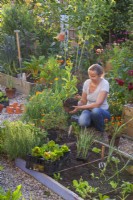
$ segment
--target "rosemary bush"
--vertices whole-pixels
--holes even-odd
[[[2,131],[4,135],[3,147],[3,151],[10,157],[8,158],[14,159],[18,157],[22,157],[26,156],[26,154],[30,153],[31,150],[34,146],[39,145],[45,142],[46,137],[46,133],[41,132],[39,128],[36,128],[33,124],[27,123],[29,124],[25,124],[21,121],[16,121],[12,122],[6,121],[4,123],[4,127],[2,130]]]

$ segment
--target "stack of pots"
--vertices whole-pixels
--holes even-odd
[[[14,102],[14,103],[6,107],[6,112],[9,114],[21,114],[23,111],[23,106],[25,105],[21,104],[19,106],[18,102]]]

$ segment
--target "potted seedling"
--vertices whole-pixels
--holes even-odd
[[[11,99],[15,97],[16,92],[16,88],[14,86],[13,82],[13,78],[10,76],[8,76],[7,83],[7,87],[5,89],[6,95],[9,96],[7,97]]]

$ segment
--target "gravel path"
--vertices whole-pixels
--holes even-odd
[[[51,190],[44,186],[32,177],[21,170],[19,168],[15,167],[14,161],[10,161],[0,155],[0,185],[6,192],[9,188],[13,191],[14,191],[17,185],[21,184],[22,186],[22,191],[23,197],[27,200],[62,200],[62,198],[56,194],[51,191]],[[0,123],[1,125],[4,120],[15,121],[13,120],[18,120],[21,118],[21,114],[9,114],[7,113],[5,107],[0,114]],[[15,102],[18,102],[19,104],[23,103],[24,105],[26,102],[26,96],[22,94],[17,93],[15,98],[9,100],[9,104],[11,104]],[[4,87],[1,87],[0,85],[0,89],[3,91],[4,91]]]
[[[13,161],[10,161],[4,157],[1,157],[0,160],[0,186],[2,186],[6,192],[9,188],[13,191],[14,189],[15,191],[16,186],[20,184],[22,185],[22,192],[25,199],[28,200],[32,199],[33,200],[61,200],[63,199],[44,186],[32,177],[29,175],[25,173],[16,167]],[[128,139],[129,138],[121,138],[120,141],[119,150],[123,151],[131,155],[133,155],[133,141]],[[2,112],[1,114],[0,112],[0,124],[5,120],[11,120],[9,121],[17,120],[21,117],[21,113],[20,115],[14,114],[8,114],[6,113],[6,109],[4,108]],[[22,94],[17,94],[15,98],[10,100],[10,104],[15,103],[13,102],[24,103],[25,105],[26,101],[26,96]],[[104,140],[106,143],[107,141],[107,135],[105,135]],[[0,86],[0,90],[1,88],[4,92],[4,88]]]
[[[12,162],[2,157],[0,160],[0,166],[4,167],[2,168],[4,169],[0,170],[0,187],[1,185],[6,192],[9,188],[13,191],[14,191],[17,185],[21,184],[22,186],[22,191],[23,197],[27,200],[61,200],[63,199],[44,186],[32,177],[21,170],[19,168],[15,167],[14,162]]]

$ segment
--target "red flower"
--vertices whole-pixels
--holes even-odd
[[[128,73],[129,76],[133,76],[133,70],[129,70]]]
[[[128,85],[128,89],[129,91],[133,90],[133,83],[129,83]]]
[[[121,86],[125,85],[124,84],[124,81],[121,79],[115,78],[117,79],[115,79],[117,83]]]

